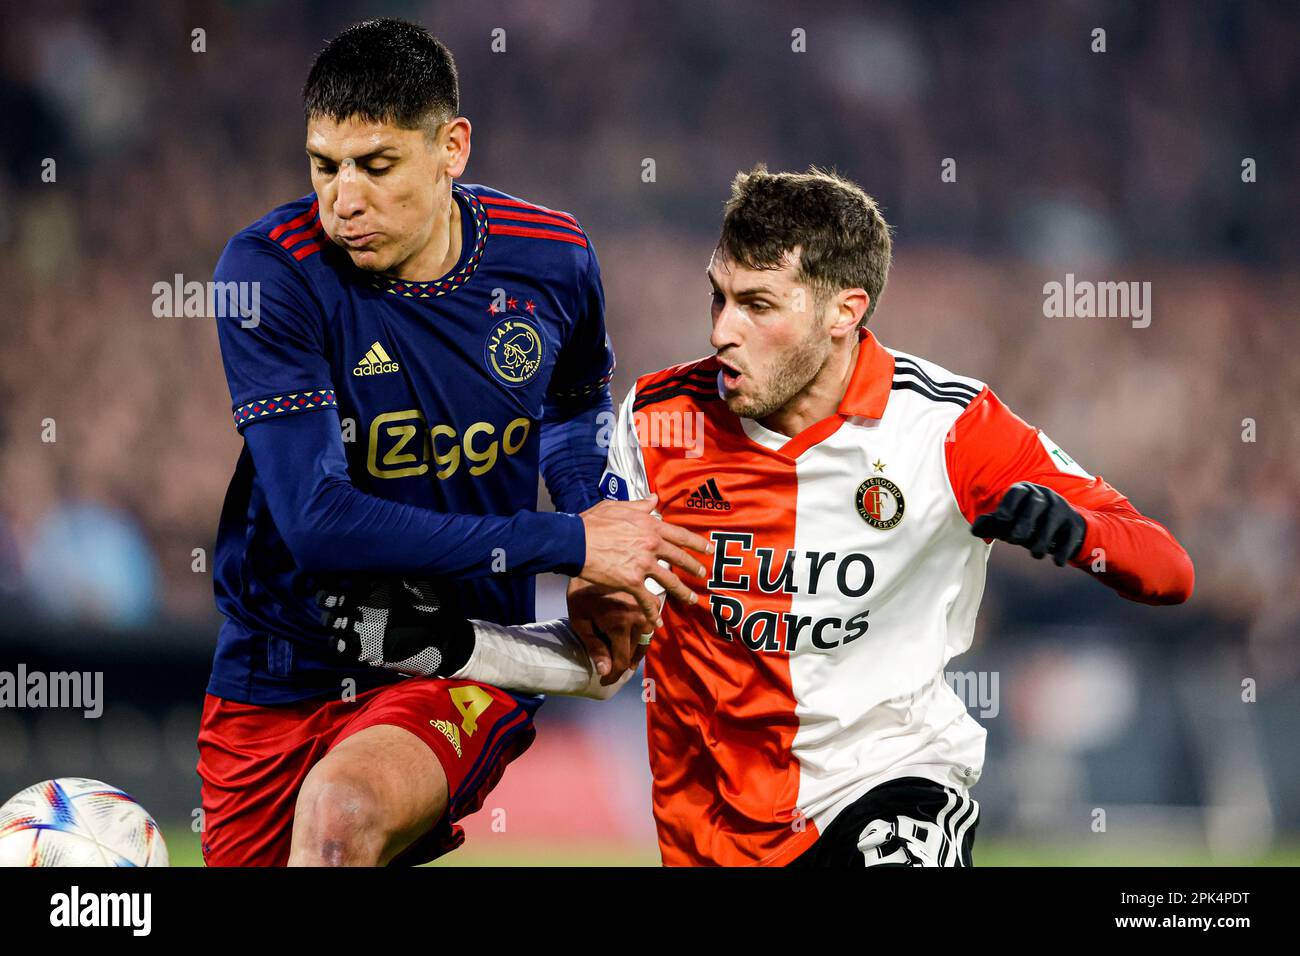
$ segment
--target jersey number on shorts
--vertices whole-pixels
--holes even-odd
[[[461,728],[467,735],[473,735],[477,728],[476,718],[486,710],[493,702],[492,696],[480,686],[471,684],[450,688],[449,693],[455,705],[463,717]]]

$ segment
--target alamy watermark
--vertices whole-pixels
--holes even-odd
[[[999,690],[999,671],[949,671],[944,674],[945,680],[968,709],[977,708],[980,718],[995,719],[1000,711]]]
[[[704,453],[705,416],[703,412],[686,412],[679,410],[634,411],[630,420],[641,447],[684,449],[686,458],[701,458]],[[615,414],[611,412],[602,412],[598,417],[598,444],[606,449],[610,447],[617,422]]]
[[[1073,273],[1066,273],[1065,282],[1051,281],[1043,286],[1043,315],[1049,318],[1129,318],[1133,328],[1147,328],[1151,323],[1151,282],[1096,282],[1088,280],[1076,280]]]
[[[85,718],[92,719],[100,717],[103,711],[103,671],[54,671],[28,670],[25,664],[19,663],[15,671],[0,671],[0,708],[27,709],[81,709]]]
[[[940,675],[967,709],[978,709],[978,716],[988,719],[997,717],[1000,712],[999,681],[999,671],[945,671]],[[888,699],[889,704],[908,706],[927,696],[937,677],[919,690]]]
[[[151,931],[151,892],[107,892],[81,891],[80,886],[73,884],[67,892],[54,893],[51,897],[49,922],[52,927],[111,927],[130,928],[133,936],[148,936]]]
[[[181,273],[176,273],[172,282],[160,281],[153,285],[153,316],[160,318],[194,317],[199,318],[239,318],[242,328],[256,328],[260,323],[260,281],[186,281]]]

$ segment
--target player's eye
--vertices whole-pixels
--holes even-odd
[[[385,166],[379,167],[371,166],[367,168],[369,173],[374,176],[381,176],[387,173],[391,168],[391,166]]]
[[[336,171],[335,167],[318,164],[315,164],[315,168],[316,172],[322,175],[331,175]]]

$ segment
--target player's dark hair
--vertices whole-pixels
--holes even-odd
[[[800,250],[798,277],[813,287],[819,311],[830,296],[845,289],[862,288],[871,298],[860,324],[864,326],[874,311],[885,285],[891,260],[891,232],[874,199],[855,184],[835,174],[812,166],[807,173],[769,173],[763,163],[748,172],[738,172],[732,183],[732,194],[726,205],[718,248],[741,265],[754,270],[780,268],[787,254]]]
[[[303,91],[306,120],[324,116],[338,122],[354,117],[368,122],[389,123],[405,129],[425,128],[430,133],[459,112],[458,78],[454,59],[445,45],[422,27],[396,18],[378,18],[357,23],[330,40],[315,58]]]

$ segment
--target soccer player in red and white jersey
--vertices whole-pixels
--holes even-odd
[[[713,547],[699,602],[665,605],[662,631],[646,650],[647,711],[654,808],[663,860],[668,865],[969,865],[979,809],[969,792],[981,775],[986,734],[943,677],[946,664],[970,646],[992,540],[1007,541],[1090,575],[1131,601],[1172,605],[1189,599],[1193,584],[1192,562],[1170,533],[1007,408],[985,383],[883,345],[866,327],[885,286],[891,255],[889,228],[873,200],[854,184],[829,173],[771,174],[761,167],[736,177],[710,268],[714,356],[641,377],[621,407],[601,488],[608,497],[639,500],[656,494],[661,517],[709,539]],[[563,684],[558,652],[517,630],[477,627],[479,644],[466,676],[517,689],[585,693],[581,668]],[[596,627],[612,638],[614,665],[604,683],[622,674],[632,640],[647,629],[628,598],[606,597],[579,581],[571,590],[571,628],[589,641]],[[702,442],[663,440],[686,421],[702,424]]]

